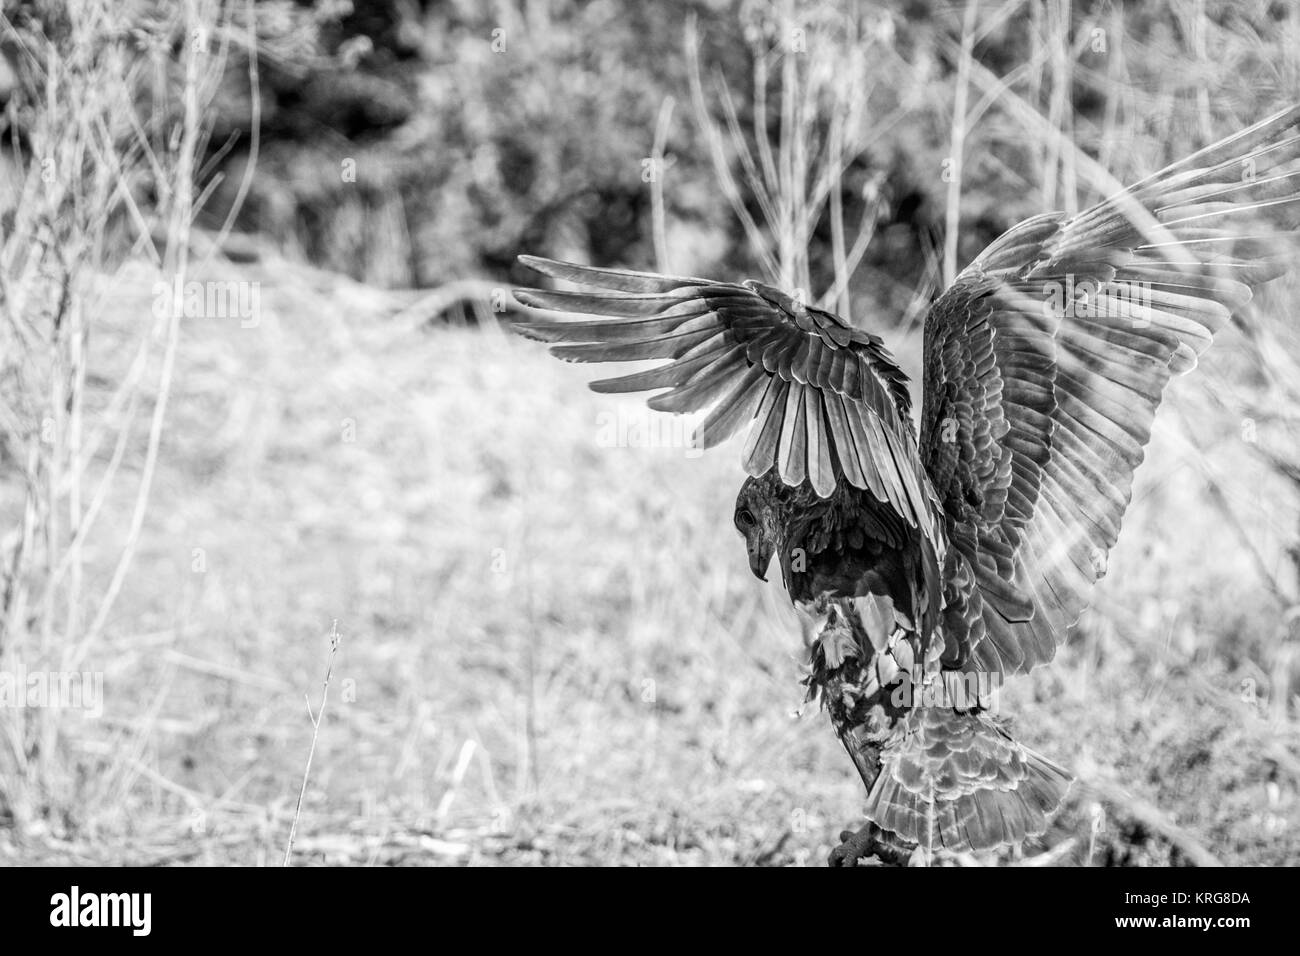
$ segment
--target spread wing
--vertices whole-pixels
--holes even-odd
[[[1252,296],[1252,289],[1283,271],[1281,231],[1271,220],[1293,218],[1300,198],[1300,107],[1294,107],[1163,170],[1073,218],[1055,212],[1024,221],[991,244],[935,303],[926,321],[921,455],[945,514],[950,545],[945,568],[949,665],[1012,674],[1048,660],[1086,604],[1115,541],[1164,387],[1172,375],[1190,369],[1213,336]]]
[[[829,497],[840,475],[855,487],[869,490],[929,538],[934,530],[931,502],[910,426],[907,380],[878,337],[854,328],[828,312],[802,305],[777,289],[752,281],[738,284],[591,267],[526,256],[519,260],[538,272],[600,291],[515,290],[518,301],[534,309],[602,316],[592,320],[564,321],[543,319],[515,322],[514,329],[527,336],[554,344],[550,351],[564,360],[586,362],[667,361],[655,368],[591,383],[598,393],[668,389],[647,401],[652,409],[677,413],[709,411],[694,436],[700,448],[714,446],[753,422],[744,450],[744,466],[750,475],[761,476],[776,466],[785,484],[798,485],[807,480],[821,497]]]

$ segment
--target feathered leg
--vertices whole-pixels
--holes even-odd
[[[887,865],[906,865],[909,855],[907,851],[891,844],[885,838],[885,831],[869,821],[857,831],[845,830],[840,833],[840,844],[832,850],[828,858],[828,867],[850,867],[858,865],[859,861],[874,856]],[[881,769],[880,747],[861,738],[851,729],[840,724],[836,727],[838,735],[869,793]]]

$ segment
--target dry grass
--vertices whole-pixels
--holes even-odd
[[[154,513],[109,628],[87,664],[106,672],[105,718],[71,727],[66,746],[87,787],[65,818],[0,832],[0,856],[10,862],[273,863],[281,858],[311,733],[302,695],[318,684],[333,617],[344,635],[299,828],[295,860],[322,863],[820,863],[840,828],[858,816],[860,786],[819,713],[793,717],[800,703],[797,626],[781,592],[750,577],[727,518],[740,475],[735,447],[692,459],[681,449],[602,448],[596,416],[617,407],[583,389],[583,374],[493,330],[403,328],[383,319],[396,303],[343,281],[273,263],[242,278],[263,283],[264,321],[252,330],[224,320],[188,320],[179,349],[172,423],[160,460]],[[1064,848],[1065,861],[1148,863],[1178,861],[1186,854],[1140,821],[1150,808],[1227,863],[1294,863],[1297,854],[1297,722],[1242,702],[1241,680],[1268,684],[1255,663],[1279,626],[1249,556],[1223,534],[1174,414],[1166,416],[1096,612],[1054,665],[1010,686],[1005,704],[1026,740],[1070,765],[1103,793],[1081,787],[1044,845]],[[1233,477],[1234,494],[1255,493],[1284,528],[1294,527],[1295,501],[1253,484],[1236,445],[1225,438],[1203,460]],[[148,296],[149,275],[119,279],[105,326],[124,330]],[[136,741],[126,772],[104,791],[98,768],[118,761],[125,741]],[[88,575],[107,575],[111,550],[88,551]],[[1198,387],[1184,382],[1177,393],[1195,419]]]
[[[137,256],[155,264],[180,289],[188,279],[191,224],[203,201],[198,165],[207,141],[203,115],[222,75],[228,46],[221,9],[213,0],[191,0],[154,18],[145,4],[116,5],[93,0],[46,26],[22,10],[16,23],[0,15],[0,32],[22,62],[23,82],[8,106],[16,143],[10,158],[20,184],[3,199],[4,232],[0,237],[0,459],[7,474],[0,491],[0,510],[6,531],[0,542],[0,662],[4,672],[79,673],[99,642],[129,575],[150,499],[173,377],[180,322],[176,309],[158,308],[159,298],[118,331],[117,351],[108,364],[90,348],[112,268]],[[62,759],[63,722],[58,708],[14,707],[0,737],[0,769],[9,779],[0,811],[24,823],[36,822],[74,798],[76,771]],[[98,523],[111,505],[129,502],[129,520],[110,540]],[[145,445],[131,482],[122,481],[127,450],[142,439]],[[90,567],[112,556],[110,573],[91,579]]]

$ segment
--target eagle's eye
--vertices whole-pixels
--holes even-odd
[[[756,523],[754,517],[750,511],[746,509],[741,509],[736,513],[735,520],[738,527],[742,529],[746,529],[753,526]]]

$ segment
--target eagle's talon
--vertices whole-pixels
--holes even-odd
[[[860,861],[874,856],[884,865],[902,866],[907,864],[908,854],[881,839],[884,835],[883,831],[873,823],[868,822],[857,831],[845,830],[840,833],[840,844],[832,850],[828,857],[828,867],[853,867],[859,865]]]
[[[831,851],[828,858],[828,867],[855,867],[863,859],[874,855],[879,846],[876,835],[879,831],[873,824],[868,823],[857,831],[845,830],[840,833],[840,844]]]

